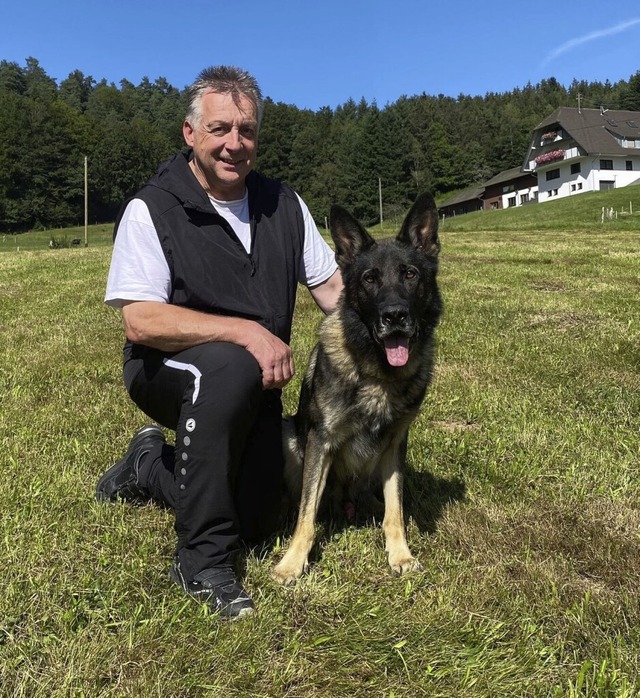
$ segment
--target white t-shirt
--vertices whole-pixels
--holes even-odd
[[[126,208],[118,228],[107,283],[105,304],[115,307],[121,307],[124,301],[154,301],[168,303],[171,290],[170,271],[147,206],[141,199],[133,199]],[[337,269],[334,253],[320,234],[305,203],[298,197],[303,215],[305,231],[304,246],[299,273],[301,282],[311,288],[325,282]],[[242,200],[226,202],[218,201],[210,197],[211,202],[218,213],[227,220],[245,248],[249,253],[251,242],[248,196],[247,192]]]

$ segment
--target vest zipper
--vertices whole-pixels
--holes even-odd
[[[250,250],[249,255],[251,266],[251,277],[255,276],[257,269],[254,259],[253,252],[254,254],[254,248],[256,228],[256,221],[252,209],[251,203],[249,204],[250,216]]]

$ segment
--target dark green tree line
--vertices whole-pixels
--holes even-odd
[[[489,93],[483,96],[405,95],[384,107],[352,99],[334,109],[324,107],[315,112],[267,99],[260,137],[258,166],[265,174],[285,180],[304,197],[318,223],[322,223],[332,203],[344,204],[369,225],[379,220],[379,185],[382,190],[385,219],[403,211],[419,192],[428,189],[439,195],[482,182],[502,170],[521,165],[533,127],[559,106],[577,106],[579,97],[583,107],[640,110],[640,70],[628,80],[617,83],[576,81],[565,87],[552,78],[505,93]],[[123,79],[118,86],[74,71],[57,85],[35,58],[28,58],[24,65],[0,60],[0,230],[9,232],[81,224],[84,214],[84,157],[88,157],[90,222],[113,221],[123,200],[135,192],[154,172],[158,164],[183,146],[181,130],[186,96],[161,77],[152,82],[145,77],[138,86]]]

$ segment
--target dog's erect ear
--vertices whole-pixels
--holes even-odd
[[[356,255],[376,244],[374,240],[360,223],[348,212],[338,205],[333,205],[330,211],[330,223],[331,233],[336,249],[336,261],[341,269],[352,262]]]
[[[425,255],[434,257],[438,255],[440,248],[438,236],[438,212],[432,195],[427,192],[418,197],[407,215],[398,236],[397,240],[421,250]]]

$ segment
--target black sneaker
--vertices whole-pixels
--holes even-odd
[[[140,428],[133,437],[124,457],[105,472],[98,482],[95,496],[98,501],[115,501],[120,498],[124,500],[142,502],[147,501],[151,498],[149,492],[138,483],[139,469],[141,461],[158,442],[164,443],[165,438],[161,428],[153,424]]]
[[[170,578],[177,584],[190,596],[202,602],[208,603],[213,611],[219,614],[221,618],[234,620],[253,613],[255,609],[252,600],[238,581],[231,565],[205,569],[196,575],[193,581],[186,581],[182,573],[179,561],[175,558],[170,571]]]

